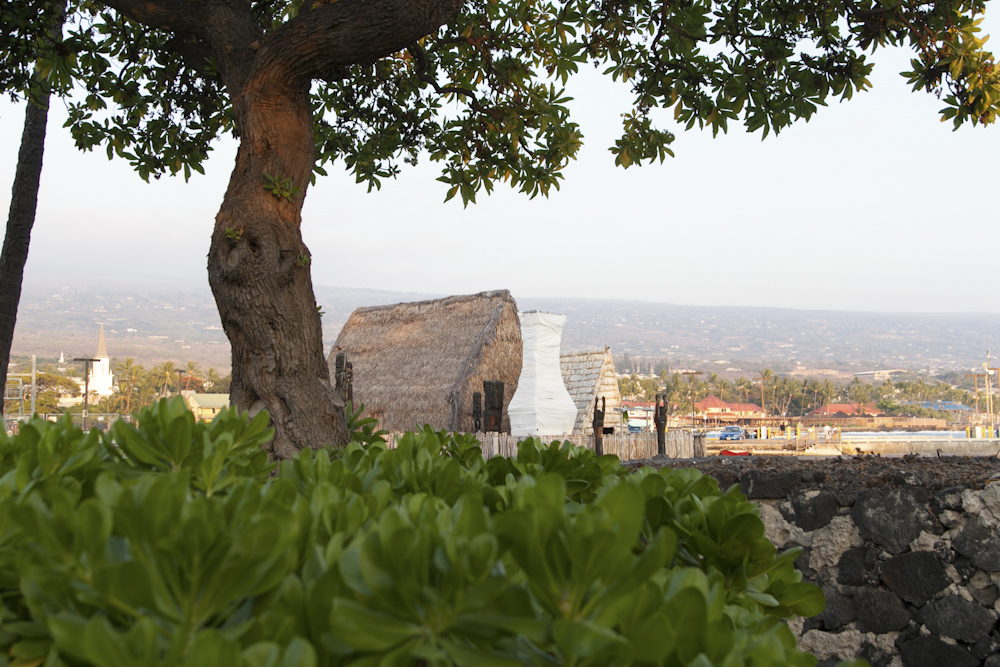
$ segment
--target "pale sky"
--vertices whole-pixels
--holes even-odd
[[[937,116],[942,103],[926,93],[912,93],[899,72],[908,69],[908,52],[877,52],[872,91],[820,110],[809,123],[801,123],[764,141],[732,124],[729,135],[676,131],[675,156],[665,163],[621,170],[609,152],[630,99],[625,89],[611,85],[587,66],[569,91],[587,142],[578,160],[567,168],[561,192],[533,200],[501,186],[465,210],[458,199],[443,204],[446,187],[435,180],[439,166],[426,160],[371,194],[336,164],[307,193],[302,234],[313,255],[312,273],[315,284],[448,294],[507,288],[517,297],[619,298],[693,305],[730,305],[842,310],[931,312],[1000,311],[996,287],[997,184],[1000,127],[964,127],[956,133]],[[25,288],[40,282],[120,278],[125,289],[134,277],[206,283],[205,259],[212,227],[233,162],[235,143],[220,143],[207,164],[207,175],[145,183],[121,160],[77,152],[63,123],[66,114],[58,103],[51,114],[39,206],[25,278]],[[0,204],[7,211],[24,110],[3,100],[0,109]],[[982,27],[1000,26],[997,11]]]

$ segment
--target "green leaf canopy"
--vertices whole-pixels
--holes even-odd
[[[942,120],[986,125],[996,120],[1000,75],[978,29],[985,0],[786,1],[510,0],[454,0],[450,21],[424,38],[382,48],[376,55],[360,48],[327,59],[283,53],[280,67],[311,86],[318,172],[337,159],[371,189],[425,152],[440,163],[448,198],[458,195],[467,203],[502,180],[531,196],[548,193],[581,145],[582,133],[570,117],[563,85],[582,66],[592,65],[632,86],[633,108],[623,116],[621,136],[610,150],[622,167],[666,158],[674,134],[652,122],[655,109],[671,109],[679,126],[726,131],[732,122],[766,135],[812,115],[831,98],[846,99],[869,86],[870,52],[887,45],[908,45],[914,52],[909,82],[943,99]],[[220,76],[219,61],[227,50],[211,27],[226,4],[218,0],[88,0],[71,2],[69,35],[56,53],[38,38],[57,6],[44,0],[0,2],[0,90],[23,95],[31,63],[37,61],[44,76],[65,91],[72,80],[81,90],[72,99],[68,124],[79,148],[98,148],[127,159],[143,178],[201,169],[215,139],[223,133],[239,134],[232,108],[237,91]],[[250,13],[257,38],[242,57],[265,59],[290,35],[309,38],[337,26],[363,22],[366,13],[420,5],[421,1],[339,0],[333,3],[296,0],[242,0],[232,4]]]

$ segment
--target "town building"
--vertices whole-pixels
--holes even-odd
[[[752,420],[758,420],[766,417],[765,413],[761,407],[752,403],[730,403],[724,401],[713,395],[695,403],[695,407],[698,413],[697,418],[706,423],[748,423]]]
[[[863,404],[859,404],[855,402],[847,402],[849,403],[827,404],[822,406],[805,415],[807,418],[836,417],[842,418],[862,415],[875,416],[883,415],[883,411],[879,409],[872,403]]]
[[[108,354],[103,326],[101,323],[99,333],[97,348],[92,361],[88,362],[89,370],[87,381],[87,386],[90,393],[102,396],[111,396],[114,390],[114,380],[111,370],[110,358]]]
[[[197,420],[209,422],[214,420],[215,416],[224,409],[229,408],[230,404],[229,394],[205,393],[198,393],[193,391],[185,390],[180,392],[185,401]]]

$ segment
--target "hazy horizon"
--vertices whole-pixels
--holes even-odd
[[[675,301],[621,297],[599,297],[573,296],[562,294],[520,295],[528,300],[579,300],[583,301],[652,304],[692,308],[753,309],[803,312],[834,313],[850,313],[876,315],[900,315],[952,316],[969,315],[997,316],[1000,321],[1000,312],[985,310],[927,310],[913,311],[886,309],[848,309],[811,307],[757,306],[733,303],[708,304],[704,303],[683,303]],[[194,292],[199,294],[212,296],[206,273],[204,280],[188,275],[130,278],[128,288],[121,287],[118,279],[108,278],[104,279],[96,278],[89,282],[69,284],[65,280],[49,279],[33,280],[30,284],[26,281],[23,291],[42,292],[67,288],[100,291],[120,291],[124,293],[137,293],[147,291],[158,294],[166,294]],[[395,290],[370,287],[322,284],[314,282],[314,290],[318,295],[324,290],[363,291],[401,296],[400,302],[442,298],[476,292],[427,292],[416,290]],[[516,301],[519,295],[513,291],[501,284],[478,291],[488,291],[498,289],[508,289]]]
[[[775,368],[830,367],[853,371],[902,366],[931,373],[979,367],[986,349],[1000,349],[1000,313],[890,313],[742,306],[687,305],[665,302],[564,297],[534,297],[512,292],[519,309],[558,312],[568,315],[561,345],[565,351],[608,346],[617,353],[628,352],[632,357],[671,358],[675,364],[720,370],[768,365]],[[182,284],[149,279],[126,285],[36,285],[24,291],[12,350],[17,354],[84,356],[92,352],[100,323],[104,323],[109,353],[115,356],[130,356],[151,363],[191,360],[221,369],[230,365],[230,349],[208,286],[192,281]],[[323,310],[324,348],[328,352],[351,313],[357,308],[439,297],[445,295],[317,285],[316,300]]]

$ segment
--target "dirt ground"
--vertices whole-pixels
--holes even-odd
[[[912,455],[901,457],[857,456],[717,456],[682,460],[657,457],[646,461],[633,461],[626,464],[630,469],[648,465],[656,467],[694,467],[718,480],[723,489],[738,483],[743,474],[752,470],[781,472],[798,471],[811,475],[815,481],[832,486],[859,486],[863,488],[909,484],[923,486],[932,492],[956,486],[980,489],[989,481],[1000,482],[1000,458],[955,456],[923,457]]]

